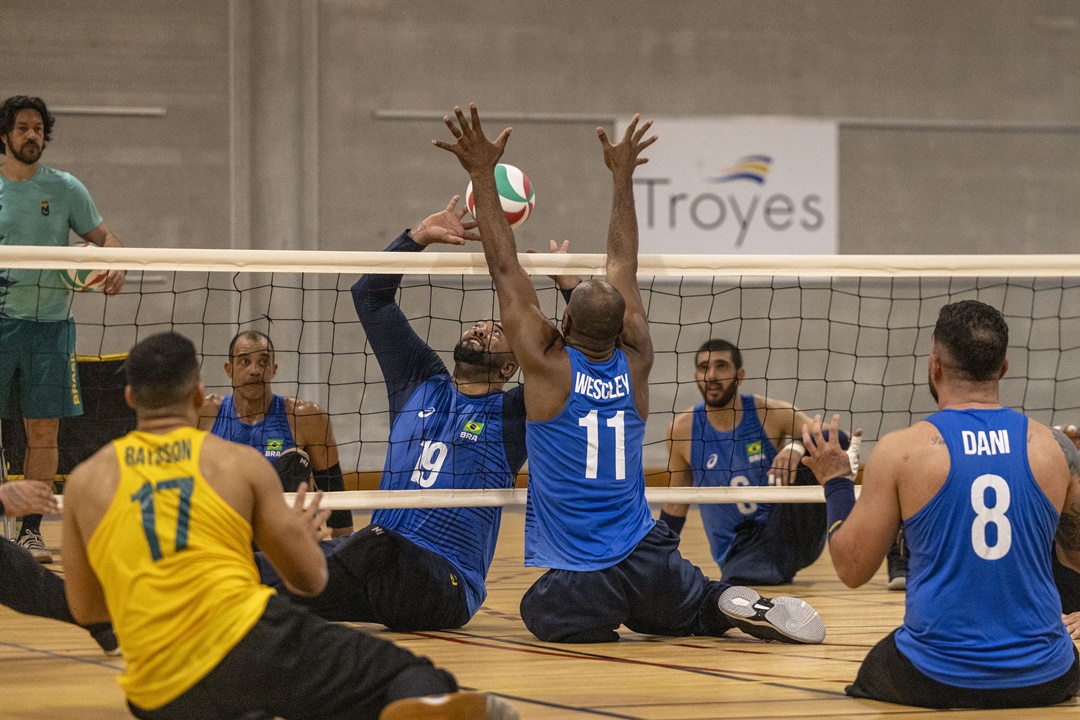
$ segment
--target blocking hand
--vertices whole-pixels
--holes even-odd
[[[505,128],[494,142],[489,141],[484,134],[475,104],[470,104],[471,121],[466,118],[460,107],[453,108],[457,123],[448,116],[444,116],[444,122],[457,141],[454,145],[437,140],[431,141],[434,145],[455,154],[462,166],[471,174],[489,172],[494,173],[494,169],[502,155],[512,128]]]

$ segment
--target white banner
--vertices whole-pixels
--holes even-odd
[[[660,139],[643,153],[650,161],[635,172],[635,195],[642,253],[755,254],[837,254],[838,128],[836,122],[765,117],[745,117],[726,119],[656,118],[649,134],[658,134]],[[631,118],[621,118],[616,124],[617,137],[621,137]]]

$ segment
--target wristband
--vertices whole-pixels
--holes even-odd
[[[796,440],[792,440],[789,444],[782,448],[780,452],[783,452],[789,450],[794,450],[805,456],[807,452],[805,446],[800,442]]]
[[[316,487],[324,492],[345,491],[342,471],[339,462],[324,470],[315,470],[313,475]],[[351,510],[333,510],[327,522],[327,526],[333,529],[352,527],[353,523]]]
[[[824,484],[824,490],[826,502],[828,536],[831,537],[847,518],[855,504],[854,481],[846,477],[837,477]]]
[[[686,520],[686,516],[676,516],[668,513],[661,509],[659,519],[664,522],[676,534],[680,536]]]

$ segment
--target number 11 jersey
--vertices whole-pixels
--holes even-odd
[[[526,437],[529,459],[529,484],[525,531],[525,565],[576,571],[592,571],[611,567],[626,558],[655,524],[645,497],[642,457],[645,423],[636,410],[626,354],[618,348],[611,359],[603,362],[589,362],[580,351],[568,347],[572,372],[571,393],[563,409],[555,418],[540,422],[528,421]]]

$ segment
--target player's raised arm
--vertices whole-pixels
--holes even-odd
[[[621,336],[624,345],[651,359],[652,347],[648,332],[647,320],[637,280],[638,258],[638,231],[633,189],[633,174],[637,166],[648,162],[639,154],[657,140],[656,135],[643,139],[652,124],[651,119],[638,127],[639,116],[635,115],[620,141],[613,145],[602,128],[596,129],[602,145],[605,164],[612,173],[613,185],[612,210],[607,243],[606,279],[622,294],[626,304],[624,327]]]
[[[558,339],[559,333],[541,310],[531,279],[520,265],[513,233],[502,209],[495,178],[495,168],[504,150],[512,128],[507,128],[492,142],[484,135],[476,105],[470,105],[471,118],[467,118],[459,106],[454,108],[456,121],[448,116],[443,120],[456,140],[454,144],[434,140],[433,144],[454,154],[470,176],[473,184],[478,229],[487,262],[499,298],[501,318],[514,351],[526,372],[540,367],[546,350]]]

